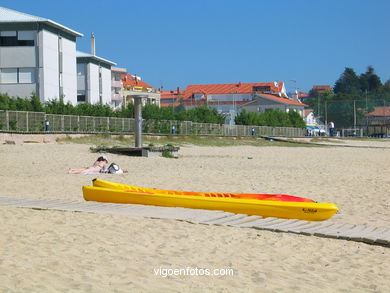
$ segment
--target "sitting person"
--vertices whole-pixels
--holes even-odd
[[[99,173],[104,171],[107,169],[108,161],[107,157],[105,156],[100,156],[91,167],[87,168],[79,169],[74,168],[70,168],[68,171],[69,174],[80,174]]]

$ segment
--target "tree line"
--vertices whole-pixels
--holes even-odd
[[[334,121],[337,128],[346,128],[354,126],[364,126],[366,122],[365,117],[366,114],[373,111],[374,107],[383,106],[390,106],[390,79],[383,83],[372,66],[368,66],[367,71],[358,75],[353,68],[346,67],[344,71],[336,81],[332,90],[328,90],[322,93],[314,89],[309,92],[309,96],[304,102],[314,109],[314,115],[324,121]]]
[[[134,106],[131,102],[125,108],[114,110],[108,105],[83,103],[75,106],[69,103],[66,104],[58,100],[52,100],[45,103],[41,103],[40,98],[34,94],[29,98],[12,98],[5,94],[0,94],[0,110],[27,111],[40,112],[44,112],[48,114],[74,115],[83,116],[111,117],[130,118],[134,118]],[[157,105],[147,104],[142,108],[142,115],[144,119],[169,120],[190,121],[202,123],[211,123],[224,124],[225,117],[219,113],[214,109],[206,107],[198,107],[187,110],[182,106],[172,107],[158,107]]]
[[[239,125],[251,125],[262,126],[285,127],[290,127],[305,128],[306,124],[302,117],[295,111],[283,112],[279,110],[266,111],[262,113],[249,112],[245,111],[240,112],[235,119],[235,123]]]
[[[33,95],[29,98],[12,98],[7,95],[0,94],[0,110],[28,111],[43,112],[51,114],[108,117],[134,118],[134,105],[130,102],[125,108],[114,110],[109,105],[83,103],[75,106],[69,103],[66,104],[61,101],[53,100],[42,104],[38,96]],[[225,124],[225,117],[214,108],[203,106],[196,107],[188,110],[182,105],[174,107],[161,107],[151,104],[146,104],[142,109],[142,117],[145,119],[166,120],[189,121],[201,123]],[[268,111],[263,114],[251,113],[244,111],[239,114],[235,120],[236,124],[241,125],[275,126],[286,127],[305,127],[305,123],[298,113],[293,111],[286,113],[277,110],[275,111]]]

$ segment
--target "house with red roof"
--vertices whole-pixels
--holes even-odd
[[[179,106],[183,99],[185,91],[180,89],[179,86],[176,90],[172,90],[160,91],[160,106],[163,107],[175,106]]]
[[[143,95],[147,96],[144,103],[150,104],[154,104],[160,106],[160,92],[156,89],[142,80],[139,76],[135,75],[128,74],[124,74],[121,78],[122,84],[123,85],[122,94],[124,97],[125,107],[129,103],[133,103],[132,95]]]
[[[312,91],[317,93],[322,94],[328,91],[329,91],[333,92],[333,88],[329,85],[313,85],[312,90]]]
[[[365,118],[367,122],[367,134],[369,135],[390,136],[390,106],[380,106],[378,107],[374,107],[373,111],[366,114],[365,113]]]
[[[227,116],[231,116],[233,120],[237,112],[244,110],[251,112],[258,112],[260,113],[265,111],[279,109],[286,112],[292,110],[294,110],[303,115],[303,110],[306,105],[297,100],[293,100],[287,96],[285,86],[283,82],[253,83],[240,83],[225,84],[188,85],[185,91],[183,101],[183,105],[187,108],[191,108],[202,105],[206,105],[216,109]]]
[[[365,115],[366,120],[371,124],[390,124],[390,106],[381,106],[377,107],[374,107],[374,109],[373,111],[366,114]]]
[[[290,97],[294,100],[304,102],[309,96],[309,94],[305,92],[296,90],[295,92],[290,95]]]

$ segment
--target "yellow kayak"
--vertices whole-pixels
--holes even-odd
[[[93,179],[93,186],[119,190],[124,190],[130,192],[135,191],[139,191],[145,193],[169,194],[173,194],[186,196],[190,195],[193,196],[216,197],[226,197],[244,199],[251,199],[275,201],[307,202],[314,202],[313,200],[305,198],[282,194],[259,194],[237,193],[203,192],[184,191],[168,190],[151,188],[147,188],[129,185],[114,182],[98,179]]]
[[[299,202],[251,199],[245,198],[195,196],[190,195],[172,194],[159,192],[157,189],[150,189],[138,187],[133,188],[138,190],[132,190],[127,187],[131,186],[102,180],[94,180],[94,186],[83,186],[83,195],[85,200],[90,201],[117,203],[124,203],[172,207],[180,207],[197,209],[218,210],[235,213],[252,215],[256,215],[264,217],[274,217],[290,219],[296,219],[312,221],[320,221],[328,219],[334,215],[338,210],[337,205],[330,203]]]

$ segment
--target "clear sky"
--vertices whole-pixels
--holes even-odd
[[[384,0],[191,0],[140,0],[136,1],[70,0],[0,0],[0,6],[51,19],[84,34],[77,42],[78,50],[90,53],[90,33],[95,32],[97,55],[115,62],[121,67],[127,68],[128,72],[142,77],[144,81],[157,88],[163,86],[164,90],[182,88],[190,84],[285,81],[288,92],[294,90],[295,86],[306,92],[315,84],[334,84],[346,67],[353,67],[358,74],[365,72],[367,66],[372,65],[384,83],[390,78],[390,0]]]

